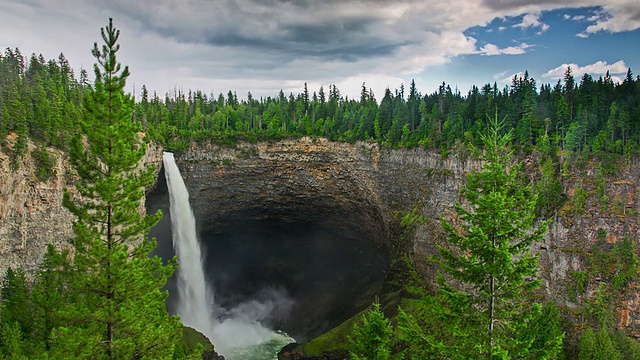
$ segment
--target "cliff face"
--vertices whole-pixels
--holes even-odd
[[[67,172],[69,168],[68,160],[58,151],[51,151],[50,155],[55,165],[53,170],[55,174],[49,181],[43,183],[37,179],[34,159],[28,155],[23,159],[23,163],[18,170],[12,170],[10,163],[10,159],[4,152],[0,152],[0,225],[0,277],[4,276],[7,267],[13,267],[22,266],[29,275],[33,275],[46,249],[46,244],[52,243],[60,248],[72,232],[71,228],[73,217],[62,205],[63,189],[72,185],[68,180]],[[32,144],[29,150],[34,150]]]
[[[36,147],[30,143],[28,152],[18,170],[12,170],[9,157],[4,151],[0,151],[0,281],[8,268],[22,266],[29,278],[35,274],[49,243],[54,244],[59,250],[69,246],[66,240],[73,235],[72,224],[76,218],[61,205],[65,187],[74,193],[72,172],[68,157],[59,150],[48,149],[49,156],[54,165],[53,170],[54,175],[46,182],[41,182],[36,175],[37,167],[31,154]],[[157,146],[149,147],[145,161],[146,163],[161,164],[162,152]]]
[[[294,273],[313,264],[307,279],[289,277],[283,283],[299,289],[299,301],[309,301],[310,306],[299,309],[299,316],[311,315],[315,312],[342,309],[333,315],[337,318],[371,302],[387,270],[394,246],[391,242],[398,215],[416,207],[428,220],[416,229],[409,242],[410,252],[419,269],[428,279],[433,280],[434,271],[425,259],[435,253],[435,244],[444,240],[439,218],[454,217],[453,206],[465,181],[465,173],[479,164],[452,156],[447,158],[419,149],[380,149],[376,144],[364,143],[350,144],[329,142],[323,139],[302,139],[269,143],[239,144],[234,148],[211,146],[195,146],[176,157],[188,188],[201,233],[205,236],[226,236],[255,226],[261,230],[246,235],[249,252],[259,253],[271,249],[286,256],[278,258],[273,254],[252,258],[236,272],[229,272],[219,281],[231,283],[250,269],[259,273]],[[637,244],[640,206],[637,189],[640,184],[640,164],[634,163],[596,185],[594,165],[578,169],[574,177],[563,181],[564,192],[571,197],[580,187],[589,193],[584,212],[575,215],[568,204],[555,218],[543,242],[533,249],[540,254],[541,294],[570,309],[576,309],[597,289],[598,279],[590,280],[585,290],[576,296],[567,296],[573,281],[572,273],[586,270],[586,260],[594,244],[604,237],[605,244],[614,244],[627,235]],[[60,155],[56,155],[56,176],[46,183],[37,182],[30,159],[17,173],[10,170],[8,157],[0,152],[0,270],[3,274],[7,266],[23,266],[31,274],[35,270],[48,243],[63,245],[63,239],[71,235],[72,217],[61,205],[63,187],[72,185],[67,179],[68,162]],[[640,336],[640,299],[634,291],[637,285],[632,281],[616,299],[616,322],[631,335]],[[300,238],[291,246],[274,238],[262,237],[288,227],[305,230],[313,224],[323,240],[311,244]],[[162,151],[153,148],[149,153],[149,161],[160,165]],[[353,308],[347,309],[339,294],[328,293],[332,290],[346,292]],[[312,334],[332,325],[324,322],[313,328],[297,329]],[[315,286],[326,286],[323,295],[310,291]],[[327,278],[317,278],[311,274],[323,272],[332,273]],[[166,201],[159,201],[152,208],[166,208]],[[250,268],[259,261],[266,261],[268,265]],[[287,258],[297,258],[298,262],[286,263]],[[318,261],[319,254],[326,254],[325,261]],[[602,193],[606,194],[608,202],[601,202]],[[359,272],[357,277],[347,277],[353,271]],[[256,278],[246,278],[247,284]]]

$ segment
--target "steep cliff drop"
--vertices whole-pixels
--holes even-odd
[[[215,346],[217,351],[229,360],[251,359],[258,360],[274,360],[280,348],[294,340],[284,334],[270,330],[261,324],[260,320],[267,316],[275,301],[285,301],[273,295],[269,301],[263,302],[252,300],[245,302],[230,310],[223,309],[215,305],[213,288],[208,285],[203,269],[203,259],[198,238],[195,219],[189,201],[189,195],[172,153],[165,152],[163,158],[170,202],[170,210],[174,251],[178,259],[177,281],[178,299],[175,311],[185,325],[197,329],[208,337]]]

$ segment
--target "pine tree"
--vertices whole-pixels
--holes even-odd
[[[607,329],[603,329],[596,333],[590,328],[581,333],[578,352],[578,360],[620,360],[623,358],[621,352],[616,347]]]
[[[0,360],[4,354],[6,360],[26,360],[28,359],[24,352],[24,344],[22,340],[23,335],[21,331],[21,324],[14,322],[13,323],[5,324],[0,329]]]
[[[60,326],[64,326],[64,317],[59,311],[64,304],[68,304],[72,301],[71,294],[66,290],[67,282],[72,276],[66,272],[70,269],[69,264],[68,251],[58,252],[51,243],[49,244],[41,265],[36,275],[31,292],[31,301],[33,305],[33,317],[38,321],[34,321],[32,335],[29,341],[31,347],[35,347],[43,351],[51,347],[49,336],[52,330]]]
[[[443,220],[443,226],[448,236],[449,245],[439,247],[441,267],[447,276],[439,276],[439,296],[447,310],[445,324],[452,327],[455,341],[448,349],[454,357],[473,358],[505,358],[523,356],[531,345],[530,341],[519,340],[518,334],[526,330],[529,320],[539,313],[539,305],[527,303],[526,298],[528,292],[539,285],[539,281],[534,279],[537,273],[537,257],[530,252],[531,245],[542,238],[547,226],[534,226],[535,197],[528,188],[518,183],[517,177],[519,166],[513,164],[512,151],[509,147],[511,132],[501,135],[501,127],[496,117],[491,122],[488,135],[482,137],[484,145],[483,163],[480,169],[469,173],[466,186],[461,193],[467,204],[456,204],[455,209],[459,219],[455,224]]]
[[[0,303],[0,327],[4,328],[18,323],[20,334],[27,335],[32,331],[32,323],[33,319],[30,304],[30,292],[28,287],[25,273],[22,268],[13,269],[9,267],[2,282],[2,297]]]
[[[391,348],[393,344],[393,329],[389,321],[385,316],[380,307],[380,303],[376,301],[363,317],[361,325],[354,325],[353,336],[349,338],[350,356],[351,360],[386,360],[391,358]]]
[[[564,335],[561,329],[560,314],[558,309],[555,303],[549,302],[543,307],[540,315],[532,319],[523,333],[521,340],[531,341],[531,344],[527,352],[526,357],[530,359],[544,359],[553,360],[564,359],[564,355],[562,351],[562,342]]]
[[[180,337],[180,324],[178,318],[169,316],[164,305],[167,294],[160,290],[174,270],[175,265],[164,266],[158,257],[150,258],[149,253],[156,245],[155,241],[145,240],[144,236],[159,219],[162,214],[144,215],[140,213],[145,187],[153,182],[152,168],[140,169],[139,164],[146,150],[140,131],[140,124],[132,121],[133,98],[123,92],[130,71],[116,60],[119,33],[110,18],[108,27],[100,29],[104,43],[100,48],[96,42],[92,52],[96,58],[94,85],[86,90],[84,100],[85,116],[80,122],[82,135],[73,138],[70,145],[70,157],[78,176],[76,187],[81,197],[73,197],[69,191],[65,191],[63,203],[76,217],[73,228],[75,235],[71,241],[74,251],[69,280],[72,302],[61,311],[65,324],[52,332],[52,350],[50,355],[54,357],[104,359],[160,358],[170,357]]]

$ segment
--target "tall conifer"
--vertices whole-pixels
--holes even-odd
[[[517,177],[519,166],[514,165],[510,148],[511,132],[503,135],[497,117],[491,121],[488,135],[482,137],[484,145],[483,163],[480,169],[469,174],[466,187],[461,191],[466,204],[456,204],[455,208],[459,221],[452,223],[443,220],[443,225],[449,240],[449,245],[439,248],[442,267],[446,275],[439,278],[440,296],[445,309],[445,323],[451,327],[454,342],[450,348],[453,358],[503,358],[526,357],[535,338],[524,336],[532,318],[540,314],[540,307],[527,301],[527,294],[540,284],[537,279],[537,257],[530,252],[532,244],[542,239],[546,226],[534,226],[534,211],[536,199],[529,189],[518,182]],[[551,341],[557,352],[560,341]]]
[[[161,259],[147,256],[156,244],[143,239],[162,214],[144,215],[140,212],[145,187],[153,182],[152,168],[140,169],[139,164],[146,151],[140,124],[132,121],[133,98],[124,92],[125,83],[130,71],[116,60],[119,32],[110,19],[107,27],[101,29],[103,45],[94,44],[92,53],[96,57],[94,85],[86,89],[84,100],[85,115],[80,122],[82,133],[70,142],[70,157],[78,176],[76,187],[81,197],[74,197],[66,190],[63,203],[77,218],[73,227],[75,235],[71,241],[74,251],[72,266],[75,276],[71,279],[72,303],[62,311],[66,318],[66,325],[53,332],[54,357],[104,359],[162,358],[171,357],[174,346],[180,338],[180,324],[178,318],[169,316],[165,308],[166,293],[160,290],[175,269],[173,265],[163,266]]]
[[[455,223],[443,220],[443,227],[448,236],[448,245],[438,247],[443,274],[438,275],[439,291],[435,297],[425,295],[416,303],[417,311],[414,316],[400,310],[398,325],[401,337],[407,342],[407,350],[414,358],[461,359],[554,359],[560,353],[563,335],[555,327],[558,321],[551,311],[541,312],[540,305],[530,301],[530,291],[537,287],[537,257],[531,252],[531,245],[542,238],[547,226],[535,224],[535,198],[530,188],[519,183],[518,178],[519,164],[514,164],[510,147],[511,131],[504,134],[496,116],[490,123],[488,136],[480,136],[485,146],[480,169],[471,171],[461,194],[465,204],[456,203],[455,209],[457,214]]]

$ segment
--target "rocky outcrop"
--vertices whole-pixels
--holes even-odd
[[[28,151],[17,170],[12,168],[9,151],[0,151],[0,281],[9,267],[15,268],[21,266],[29,278],[34,275],[46,250],[47,244],[53,244],[59,249],[69,247],[67,241],[72,235],[72,224],[75,218],[62,204],[62,199],[65,188],[75,194],[71,167],[68,157],[60,150],[51,148],[46,149],[53,164],[53,175],[45,182],[40,181],[37,175],[38,167],[32,154],[35,149],[34,144],[28,143]],[[144,162],[160,165],[162,160],[162,150],[157,146],[149,146]]]
[[[67,175],[69,168],[68,160],[60,151],[50,150],[49,154],[55,165],[53,169],[54,175],[46,182],[40,182],[36,175],[36,168],[33,157],[26,155],[19,169],[13,170],[9,156],[4,152],[0,152],[0,226],[0,277],[4,276],[7,267],[13,267],[22,266],[28,275],[33,275],[46,249],[46,244],[50,243],[63,248],[65,239],[69,238],[72,232],[71,228],[73,217],[62,205],[63,189],[73,186]],[[34,147],[31,143],[28,150],[33,151]]]

